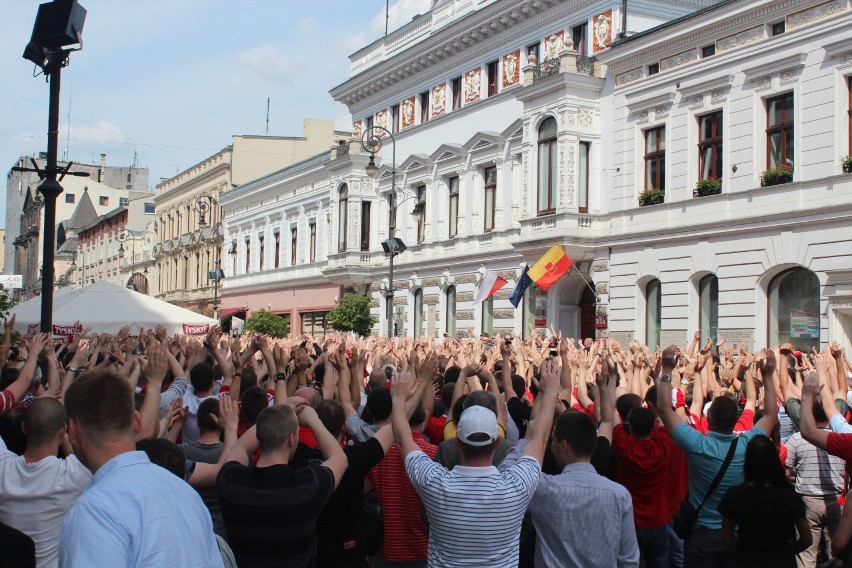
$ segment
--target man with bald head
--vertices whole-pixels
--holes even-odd
[[[8,450],[0,437],[0,521],[19,530],[32,538],[35,544],[36,559],[38,567],[54,567],[58,565],[59,542],[60,529],[67,510],[77,498],[92,476],[91,472],[74,456],[66,438],[66,412],[62,404],[53,398],[38,398],[26,409],[25,418],[22,428],[27,437],[27,449],[23,456],[19,456]],[[61,446],[68,459],[60,459],[56,457]]]
[[[64,397],[68,418],[68,436],[77,456],[93,473],[92,481],[65,516],[60,537],[60,562],[63,567],[181,567],[188,566],[223,567],[222,557],[215,539],[210,515],[196,491],[185,482],[159,466],[152,464],[144,452],[136,451],[136,438],[141,430],[141,416],[134,408],[133,391],[125,378],[112,372],[96,370],[82,374],[68,389]],[[165,372],[165,364],[154,363],[156,347],[149,358],[145,373]]]

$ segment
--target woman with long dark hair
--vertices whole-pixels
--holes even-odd
[[[796,568],[796,553],[809,548],[812,538],[805,514],[804,504],[801,498],[788,483],[775,446],[770,439],[764,436],[757,436],[748,443],[745,457],[744,474],[745,482],[729,489],[722,498],[718,508],[723,517],[723,539],[728,546],[736,551],[736,567]]]

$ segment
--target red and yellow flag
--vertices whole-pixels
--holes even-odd
[[[573,263],[562,248],[558,245],[554,245],[546,254],[542,256],[536,264],[529,270],[528,275],[537,286],[546,292],[552,285],[570,269]]]

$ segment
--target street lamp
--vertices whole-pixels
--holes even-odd
[[[393,282],[393,276],[394,258],[407,249],[402,240],[394,236],[396,225],[397,209],[405,202],[418,196],[411,196],[396,203],[396,187],[395,183],[396,175],[395,140],[391,132],[382,126],[372,126],[365,131],[361,140],[362,148],[370,154],[369,162],[365,168],[365,173],[373,179],[378,173],[378,168],[375,163],[375,156],[381,149],[383,144],[382,139],[385,135],[390,139],[392,146],[392,164],[391,171],[392,177],[391,181],[392,185],[388,200],[389,208],[389,238],[381,243],[384,251],[389,259],[388,287],[385,294],[386,302],[387,337],[393,337],[393,299],[394,295]],[[418,202],[411,213],[417,215],[422,211]]]
[[[213,280],[214,289],[213,310],[213,318],[218,320],[218,289],[219,283],[224,276],[220,266],[220,244],[221,222],[218,221],[212,225],[213,236],[215,251],[215,269],[208,271],[208,277]],[[205,218],[206,214],[211,211],[213,206],[218,204],[217,200],[213,197],[208,195],[197,199],[194,206],[199,215],[198,226],[201,231],[207,228],[208,224]]]
[[[129,229],[125,229],[115,237],[119,242],[119,247],[118,252],[119,258],[124,258],[126,249],[124,245],[128,238],[132,238],[132,245],[130,269],[130,282],[126,287],[135,291],[139,291],[137,285],[132,281],[135,274],[135,248],[136,236],[134,232]]]
[[[68,65],[70,52],[82,49],[82,31],[87,11],[74,0],[55,0],[40,5],[30,40],[24,51],[23,57],[38,66],[49,80],[49,105],[47,163],[43,172],[33,160],[33,168],[12,168],[16,171],[35,171],[43,181],[38,188],[44,197],[43,270],[41,281],[41,313],[40,328],[42,332],[52,332],[52,319],[53,303],[56,209],[56,198],[64,191],[60,183],[65,175],[88,176],[82,172],[69,172],[70,162],[62,169],[57,166],[59,135],[59,112],[61,73],[62,68]],[[79,43],[79,48],[69,50],[65,47]]]

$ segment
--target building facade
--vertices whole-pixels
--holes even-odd
[[[89,173],[89,178],[77,178],[69,176],[62,181],[64,192],[57,200],[57,223],[70,218],[82,193],[84,186],[88,186],[100,208],[99,213],[103,213],[116,206],[115,201],[129,190],[147,190],[149,187],[148,168],[107,166],[107,154],[101,154],[100,164],[73,164],[72,171]],[[30,230],[31,224],[21,229],[21,216],[24,210],[28,195],[38,201],[36,190],[40,182],[36,172],[19,172],[10,170],[7,175],[6,192],[6,215],[5,226],[9,232],[9,237],[4,244],[4,268],[11,274],[25,274],[24,266],[20,264],[20,271],[15,272],[18,268],[14,262],[17,255],[15,243],[19,237]],[[34,161],[37,167],[43,170],[46,165],[46,159],[25,156],[21,156],[14,166],[31,168]],[[101,197],[112,198],[113,204],[102,206],[99,203]],[[112,190],[123,190],[123,194],[113,194]],[[60,167],[66,166],[68,162],[59,162]],[[41,260],[39,256],[36,265]],[[74,193],[74,197],[67,196]],[[56,274],[60,274],[58,268]]]
[[[335,132],[333,121],[305,119],[303,137],[234,136],[231,145],[176,176],[157,185],[158,241],[153,250],[156,267],[158,298],[213,316],[215,299],[218,305],[218,283],[210,274],[225,263],[220,202],[222,195],[236,185],[244,184],[331,147],[337,140],[348,138],[349,133]]]
[[[846,228],[852,209],[852,178],[845,174],[840,158],[851,154],[852,44],[843,34],[852,19],[848,2],[819,0],[731,1],[666,0],[628,3],[602,2],[496,0],[464,3],[436,0],[428,13],[351,55],[351,77],[330,92],[353,114],[354,140],[334,154],[315,160],[307,170],[285,170],[235,195],[224,209],[226,238],[238,250],[224,291],[230,308],[274,308],[290,315],[294,333],[304,329],[299,312],[318,313],[278,297],[320,284],[319,275],[346,291],[371,293],[377,333],[386,331],[385,308],[390,288],[394,334],[433,336],[502,331],[525,335],[532,328],[555,328],[568,337],[634,338],[655,345],[686,342],[694,330],[753,347],[790,342],[802,349],[836,340],[849,349],[852,306],[852,260]],[[325,257],[292,270],[268,264],[270,237],[299,225],[301,194],[318,204],[306,218],[325,213]],[[561,244],[575,264],[570,272],[545,293],[531,286],[518,310],[507,300],[523,267],[538,260],[553,244]],[[391,132],[381,138],[378,176],[368,178],[359,137],[376,125]],[[510,281],[492,300],[474,305],[474,290],[486,268]],[[388,260],[380,246],[392,227],[408,248],[395,259],[393,282],[388,282]]]

